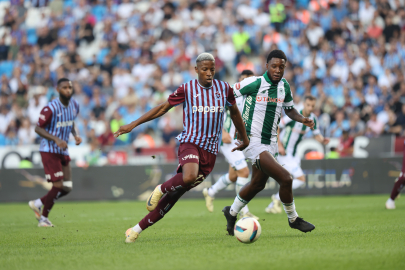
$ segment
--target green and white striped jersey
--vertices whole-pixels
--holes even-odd
[[[236,83],[233,87],[235,97],[246,96],[242,116],[248,136],[260,138],[262,144],[271,144],[271,142],[277,142],[277,130],[281,115],[282,108],[287,109],[293,108],[293,97],[288,82],[283,78],[278,84],[273,84],[270,80],[266,72],[263,76],[251,77],[244,79],[241,83]]]
[[[303,137],[311,129],[299,122],[294,121],[287,116],[284,116],[281,120],[279,126],[282,130],[280,134],[280,139],[285,149],[287,155],[295,156],[296,154],[298,144],[300,143]],[[308,118],[314,121],[315,123],[313,132],[314,136],[320,134],[320,130],[318,128],[317,122],[317,118],[312,112]],[[302,110],[300,112],[302,115]]]

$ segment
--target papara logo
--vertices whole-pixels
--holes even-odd
[[[193,113],[198,112],[204,112],[204,114],[211,112],[212,113],[219,112],[223,112],[224,108],[223,106],[194,106],[193,105],[192,110]]]
[[[67,121],[65,122],[57,122],[57,128],[62,127],[71,126],[73,125],[73,121]]]
[[[256,102],[266,102],[279,103],[283,103],[284,101],[284,99],[280,98],[273,98],[267,97],[257,96],[256,98]]]

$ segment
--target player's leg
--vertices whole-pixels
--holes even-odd
[[[229,235],[234,235],[233,229],[237,219],[237,214],[248,204],[247,200],[241,198],[242,195],[244,198],[248,198],[250,200],[259,192],[265,187],[268,177],[267,175],[258,169],[254,165],[252,168],[252,177],[251,181],[244,186],[237,195],[232,206],[227,206],[223,208],[224,215],[227,220],[227,230]]]
[[[250,181],[249,177],[250,171],[245,160],[243,160],[242,168],[238,168],[236,172],[238,177],[236,183],[235,187],[236,195],[240,193],[238,192]],[[248,207],[248,205],[244,205],[246,206],[242,208],[240,212],[240,218],[249,217],[259,220],[259,217],[258,217],[251,213]]]
[[[169,212],[174,205],[180,198],[193,184],[187,186],[186,183],[191,183],[191,178],[194,177],[194,184],[198,180],[199,164],[197,163],[192,162],[182,165],[182,172],[177,173],[173,178],[167,181],[160,186],[164,186],[161,190],[170,190],[170,192],[166,192],[162,194],[157,203],[156,207],[148,214],[136,225],[134,227],[127,230],[126,235],[127,236],[125,242],[129,243],[133,243],[138,237],[141,232],[156,223],[163,218],[165,214]],[[171,185],[165,185],[168,181],[172,181]],[[149,198],[148,207],[150,202],[153,195],[153,193]],[[204,176],[200,178],[204,181]],[[156,192],[159,185],[154,192]],[[199,184],[200,182],[196,183]]]
[[[293,157],[288,155],[286,156],[278,156],[278,162],[293,176],[292,189],[294,190],[304,185],[305,183],[305,176],[300,166],[300,161],[298,157]],[[279,195],[279,191],[271,197],[272,201],[265,210],[268,213],[274,213],[272,214],[282,213],[281,201]]]
[[[399,177],[396,181],[392,190],[390,197],[386,202],[385,207],[386,205],[386,209],[395,209],[395,200],[405,185],[405,149],[404,151],[404,155],[402,168],[402,172],[401,172]]]
[[[182,168],[182,172],[179,172],[173,177],[161,185],[158,185],[148,198],[147,203],[147,210],[151,212],[155,209],[159,201],[164,194],[175,191],[179,189],[186,188],[192,185],[197,179],[202,177],[198,175],[198,163],[193,162],[194,163],[186,163]],[[198,162],[198,158],[197,161]]]
[[[63,182],[64,176],[62,168],[62,164],[65,164],[66,160],[64,156],[62,155],[50,153],[40,152],[42,160],[44,167],[45,174],[47,181],[52,183],[52,187],[45,196],[29,202],[29,207],[33,210],[38,221],[39,221],[38,226],[41,227],[49,227],[54,225],[49,221],[48,216],[53,206],[55,200],[59,198],[63,191]]]
[[[213,212],[214,208],[213,202],[215,198],[215,196],[219,191],[224,189],[229,185],[237,181],[237,174],[235,170],[229,164],[229,168],[228,173],[227,173],[221,176],[216,183],[209,188],[204,188],[203,190],[203,194],[206,202],[206,206],[209,212]]]
[[[279,183],[280,187],[279,193],[281,201],[283,202],[283,207],[288,217],[290,227],[301,230],[301,231],[305,232],[313,230],[315,226],[305,221],[301,218],[299,218],[295,208],[292,191],[292,178],[289,172],[279,164],[269,152],[266,151],[261,153],[255,163],[256,167],[265,175],[274,179]],[[229,212],[231,216],[236,216],[235,212],[240,210],[245,205],[259,192],[264,189],[267,179],[263,176],[261,179],[253,177],[251,182],[242,189],[231,207]],[[253,170],[254,175],[257,175],[257,170]]]

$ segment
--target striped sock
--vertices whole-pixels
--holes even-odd
[[[211,197],[215,197],[215,194],[224,189],[233,182],[229,179],[229,173],[227,173],[219,178],[219,180],[212,186],[208,189],[208,195]]]
[[[291,203],[283,203],[283,207],[286,214],[287,214],[288,218],[291,223],[295,221],[295,220],[298,216],[298,215],[295,209],[295,205],[294,201]]]
[[[235,199],[233,204],[232,205],[230,209],[230,214],[233,216],[237,216],[237,215],[241,210],[244,206],[248,204],[248,201],[245,200],[240,197],[239,194],[238,194]]]

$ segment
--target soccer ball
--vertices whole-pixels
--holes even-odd
[[[240,219],[236,224],[234,228],[234,234],[237,239],[241,242],[247,244],[253,243],[254,242],[260,237],[261,233],[261,226],[259,222],[255,219],[250,217],[247,217]]]

